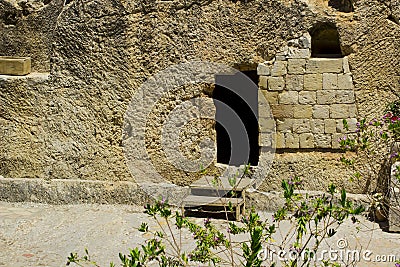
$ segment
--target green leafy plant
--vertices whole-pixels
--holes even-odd
[[[152,205],[146,205],[145,211],[152,220],[156,222],[159,229],[153,233],[147,223],[142,223],[138,229],[141,232],[149,233],[153,236],[148,239],[144,245],[130,250],[128,255],[120,253],[119,258],[123,267],[135,267],[152,265],[156,263],[160,266],[183,266],[204,265],[218,266],[223,265],[235,266],[258,267],[266,263],[270,266],[275,266],[276,262],[272,259],[263,259],[260,255],[264,247],[288,248],[296,251],[298,257],[289,261],[284,262],[285,266],[309,266],[322,241],[335,235],[340,224],[349,217],[356,223],[355,215],[361,214],[365,210],[361,207],[354,207],[353,203],[347,198],[346,192],[343,188],[339,193],[334,185],[329,186],[327,192],[315,197],[301,193],[302,181],[296,177],[287,181],[282,181],[283,195],[285,199],[285,205],[274,214],[272,220],[264,219],[253,208],[239,223],[226,220],[215,223],[210,219],[206,218],[202,224],[197,224],[177,211],[173,211],[171,207],[164,201],[159,201]],[[287,230],[286,237],[277,245],[274,235],[284,220],[292,223],[294,227]],[[86,249],[84,257],[80,257],[74,252],[68,259],[67,265],[71,263],[80,264],[84,262],[97,266],[95,262],[92,262]],[[195,248],[187,251],[182,248],[182,232],[188,233],[192,236]],[[246,241],[236,241],[235,236],[248,236]],[[327,261],[323,261],[324,266],[334,266]]]
[[[361,119],[357,122],[355,133],[348,133],[338,140],[340,144],[341,149],[346,152],[351,152],[354,154],[346,154],[341,157],[340,161],[353,170],[353,174],[350,178],[350,181],[364,182],[366,185],[364,192],[370,196],[371,202],[371,209],[373,212],[378,210],[380,213],[384,213],[386,217],[389,203],[388,199],[390,192],[389,188],[395,186],[390,179],[390,170],[393,163],[400,160],[398,151],[398,146],[400,139],[400,100],[397,100],[388,105],[384,115],[380,118],[375,118],[371,120]],[[396,170],[395,176],[400,182],[400,172]],[[343,123],[345,129],[349,130],[347,121],[345,119]],[[379,200],[376,199],[379,195]]]

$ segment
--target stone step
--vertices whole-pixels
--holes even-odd
[[[222,214],[224,213],[233,214],[236,220],[239,221],[241,217],[245,212],[245,202],[243,198],[228,198],[224,197],[204,196],[189,195],[184,199],[182,203],[182,214],[187,214],[188,212],[207,213],[210,215],[213,214]],[[232,211],[227,207],[232,206]]]
[[[245,199],[241,198],[232,198],[220,197],[208,196],[188,195],[183,201],[183,203],[185,207],[204,206],[229,206],[229,202],[232,206],[237,206],[243,204]]]
[[[256,181],[255,179],[245,178],[236,178],[234,183],[232,185],[228,177],[220,177],[216,178],[212,176],[204,176],[204,177],[191,184],[190,187],[192,189],[198,189],[216,191],[216,190],[229,191],[242,191],[245,189],[254,185]]]
[[[230,196],[239,197],[241,196],[241,192],[232,192],[232,190],[226,190],[211,188],[192,188],[190,189],[190,193],[191,195],[202,196],[223,197],[230,195]]]

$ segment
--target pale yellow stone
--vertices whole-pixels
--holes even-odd
[[[336,133],[336,120],[334,119],[326,119],[324,120],[325,128],[325,133],[330,134]]]
[[[287,74],[287,64],[289,64],[285,61],[282,61],[278,60],[277,62],[276,60],[272,66],[271,71],[271,76],[278,77],[283,76]]]
[[[26,75],[30,73],[31,71],[31,58],[29,57],[18,57],[0,56],[0,75]]]
[[[260,76],[259,79],[259,87],[262,89],[268,89],[268,78],[270,77],[266,76]]]
[[[277,119],[276,122],[276,128],[278,132],[282,132],[283,133],[288,132],[292,132],[293,123],[293,119]]]
[[[303,91],[299,92],[299,104],[316,104],[316,92],[314,91]]]
[[[272,91],[280,91],[284,90],[285,86],[285,82],[283,78],[284,77],[268,77],[268,89]]]
[[[328,105],[314,105],[313,108],[313,118],[320,119],[329,118],[330,106]]]
[[[318,90],[316,96],[317,94],[317,103],[320,104],[335,104],[336,102],[336,90]]]
[[[337,84],[339,89],[345,89],[343,90],[354,89],[353,82],[351,74],[347,73],[349,74],[338,74],[337,80],[338,78]]]
[[[279,104],[298,104],[298,92],[296,91],[284,91],[278,95],[278,98]]]
[[[303,90],[304,85],[303,76],[304,75],[287,75],[286,78],[286,89],[290,91],[290,90],[299,91]]]
[[[306,59],[305,61],[305,59],[288,59],[288,74],[304,74],[305,70]]]
[[[277,149],[284,148],[285,148],[285,137],[283,133],[279,133],[279,132],[275,134],[275,141],[276,141],[275,145]]]
[[[313,112],[312,105],[297,105],[293,107],[294,109],[294,118],[307,118],[311,119],[312,117]]]
[[[322,88],[322,74],[305,74],[304,77],[304,90],[310,91],[321,90]]]
[[[261,132],[259,135],[259,146],[264,147],[272,147],[273,142],[274,140],[274,136],[272,132],[269,133],[265,132]]]
[[[306,66],[306,73],[341,73],[343,70],[343,62],[341,58],[312,58],[307,61]]]
[[[331,135],[325,134],[316,134],[314,135],[315,147],[318,148],[331,148],[332,146],[332,139]]]
[[[299,148],[299,135],[297,134],[290,133],[286,133],[285,136],[285,144],[286,148],[293,148],[291,149]]]
[[[314,148],[314,137],[312,133],[301,133],[299,137],[299,144],[300,148]]]
[[[323,76],[323,89],[326,90],[338,89],[338,75],[336,74],[328,73],[324,73]]]
[[[355,103],[355,95],[353,90],[337,90],[336,93],[335,98],[335,102],[339,104],[350,104]]]
[[[265,96],[265,100],[270,104],[278,104],[278,92],[273,92],[265,90],[261,90],[261,91],[263,95],[264,98]]]
[[[314,120],[310,120],[311,131],[312,133],[323,134],[325,133],[325,124],[323,119],[312,119]]]
[[[296,133],[307,133],[311,132],[310,120],[306,119],[294,119],[293,122],[293,132]]]
[[[330,106],[330,118],[338,119],[347,118],[356,117],[357,111],[355,104],[334,104]]]
[[[259,120],[259,128],[260,132],[266,133],[267,132],[274,132],[276,128],[275,124],[275,120],[272,118],[266,118],[260,117]]]
[[[271,66],[269,64],[261,63],[259,65],[258,63],[257,70],[257,74],[260,76],[269,76],[271,73]]]

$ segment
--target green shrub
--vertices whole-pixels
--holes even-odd
[[[189,218],[185,217],[178,211],[174,212],[166,202],[162,201],[157,202],[153,205],[146,205],[146,212],[157,224],[160,230],[152,232],[147,223],[142,223],[138,230],[152,234],[152,238],[148,239],[144,245],[130,250],[128,255],[119,254],[120,262],[122,267],[138,267],[156,263],[160,266],[183,266],[204,265],[218,266],[222,265],[254,267],[264,265],[266,260],[270,266],[275,266],[277,261],[264,259],[260,256],[264,245],[275,246],[281,248],[289,248],[297,252],[297,258],[285,262],[286,266],[304,266],[310,264],[317,252],[322,241],[335,235],[340,224],[350,216],[354,224],[358,221],[355,216],[365,211],[362,207],[354,207],[352,202],[347,199],[346,191],[343,189],[338,193],[335,186],[331,184],[326,193],[316,197],[298,193],[302,183],[300,179],[295,178],[281,183],[286,204],[274,214],[272,220],[262,220],[259,214],[252,209],[239,223],[226,220],[220,222],[225,230],[221,230],[209,219],[205,219],[203,224],[196,224]],[[284,221],[290,221],[294,226],[288,230],[286,236],[295,236],[294,240],[284,238],[281,244],[275,244],[274,235]],[[73,252],[68,258],[67,265],[74,263],[83,266],[82,264],[90,264],[97,266],[91,259],[86,250],[86,255],[82,257]],[[192,235],[196,247],[190,251],[184,251],[182,247],[182,230]],[[236,242],[234,236],[244,233],[249,239],[244,242]],[[336,266],[328,262],[324,262],[325,266]],[[115,266],[112,262],[109,266]],[[174,230],[179,232],[177,235]]]

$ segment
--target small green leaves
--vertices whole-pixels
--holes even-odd
[[[75,263],[78,259],[78,254],[76,253],[70,253],[70,254],[67,258],[67,262],[66,264],[67,266],[71,264],[69,263]]]
[[[228,181],[231,187],[235,187],[237,182],[237,180],[236,176],[232,176],[234,177],[228,177]]]
[[[342,121],[344,129],[347,131],[349,130],[349,128],[348,123],[346,119],[343,119]]]
[[[327,230],[329,231],[327,233],[328,237],[331,237],[337,233],[337,231],[335,229],[331,228]]]
[[[343,207],[347,206],[346,205],[346,200],[347,198],[345,189],[342,189],[341,192],[341,196],[340,203],[342,206]]]
[[[246,229],[245,227],[241,227],[237,226],[238,225],[232,222],[229,222],[229,233],[230,233],[234,235],[241,234],[239,233],[243,233],[247,230]]]
[[[157,265],[162,267],[201,266],[217,266],[226,265],[225,258],[221,257],[222,254],[231,253],[240,259],[240,266],[256,267],[260,267],[264,262],[259,256],[264,244],[276,242],[273,238],[281,221],[287,219],[294,224],[287,234],[294,237],[289,241],[292,249],[298,252],[306,252],[305,267],[313,257],[315,250],[324,238],[328,238],[336,235],[336,230],[331,222],[339,224],[350,215],[353,222],[357,222],[356,216],[364,211],[364,207],[353,208],[353,204],[347,197],[346,192],[343,188],[338,196],[336,188],[332,183],[327,190],[330,194],[324,193],[318,195],[294,193],[303,183],[298,177],[287,180],[281,182],[286,202],[284,206],[275,213],[271,224],[266,220],[262,220],[259,214],[253,208],[242,218],[241,222],[227,222],[227,227],[223,230],[210,219],[205,219],[203,224],[194,223],[190,218],[186,218],[177,211],[172,212],[166,201],[159,201],[152,205],[146,205],[146,211],[158,224],[157,231],[151,231],[148,224],[144,222],[139,227],[138,231],[149,233],[143,236],[150,236],[143,245],[129,250],[128,254],[119,254],[120,261],[122,267],[140,267]],[[175,235],[177,229],[192,235],[195,247],[189,251],[181,250],[179,241]],[[80,258],[75,252],[69,255],[67,265],[78,262],[93,264],[86,248],[85,255]],[[246,241],[236,242],[231,237],[239,234],[250,237]],[[293,266],[299,266],[303,263],[295,259],[288,262]],[[239,266],[233,259],[232,263],[228,262],[229,266]],[[306,238],[313,238],[315,242],[308,242]],[[228,206],[231,211],[234,207],[230,202]],[[164,243],[168,239],[168,251]],[[170,223],[173,219],[174,224]]]
[[[164,200],[158,201],[153,205],[147,204],[145,207],[145,213],[149,214],[149,215],[154,217],[155,216],[158,214],[162,216],[163,218],[167,218],[171,216],[172,214],[167,201],[163,199]]]
[[[350,166],[354,165],[355,161],[354,159],[349,159],[343,156],[341,158],[340,156],[340,161],[346,165]]]
[[[206,175],[208,171],[205,169],[203,164],[200,164],[200,174],[204,176],[205,175]]]
[[[228,204],[228,208],[230,212],[233,212],[233,206],[231,201],[229,201]]]
[[[331,183],[328,187],[328,192],[332,195],[334,195],[336,192],[336,186],[335,185]]]
[[[251,166],[249,162],[248,164],[246,164],[243,171],[243,175],[247,175],[250,174],[250,166]]]
[[[283,220],[286,219],[287,214],[288,210],[286,207],[284,207],[280,209],[274,213],[273,217],[273,221],[274,221],[278,222]]]
[[[222,182],[220,178],[216,176],[214,176],[214,177],[211,181],[211,183],[213,187],[217,187],[221,186]]]
[[[141,232],[147,232],[148,230],[148,224],[143,222],[142,222],[138,230]]]
[[[366,210],[365,209],[363,206],[358,206],[356,209],[352,210],[351,209],[351,214],[358,215],[359,215]]]
[[[176,210],[175,217],[175,225],[176,225],[178,229],[181,229],[184,225],[184,221],[185,223],[183,216],[177,211]]]
[[[289,184],[289,182],[285,180],[283,180],[281,186],[282,184],[282,187],[284,191],[284,197],[287,201],[288,200],[292,197],[294,192],[294,188],[293,184]]]

